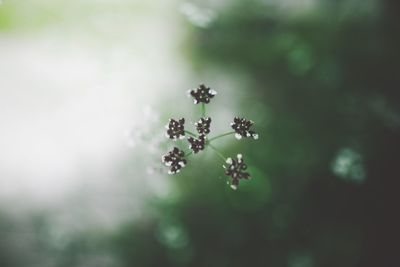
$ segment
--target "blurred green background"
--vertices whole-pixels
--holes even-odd
[[[71,33],[84,26],[85,45],[100,42],[103,47],[97,55],[105,55],[112,47],[128,42],[121,55],[134,62],[137,54],[146,53],[148,45],[155,48],[128,75],[143,71],[138,87],[122,87],[118,94],[121,98],[132,97],[139,102],[151,102],[161,117],[139,141],[141,149],[121,153],[113,163],[113,171],[104,175],[112,177],[110,184],[119,183],[125,188],[123,201],[130,199],[149,186],[147,181],[152,180],[156,188],[141,198],[137,215],[130,215],[130,206],[118,206],[122,211],[116,215],[107,211],[105,217],[128,215],[107,227],[93,223],[80,224],[81,219],[91,213],[92,206],[82,206],[79,213],[71,212],[81,205],[79,199],[69,199],[53,209],[26,207],[14,212],[15,200],[24,197],[11,198],[0,210],[0,266],[215,266],[328,267],[399,266],[398,253],[399,200],[398,195],[400,132],[399,88],[400,2],[391,0],[373,1],[307,0],[301,1],[253,0],[170,2],[86,1],[69,3],[45,1],[39,3],[5,0],[0,7],[0,48],[4,51],[4,40],[40,34],[45,29],[52,28],[45,36],[53,36],[60,29],[73,42],[77,36]],[[150,136],[157,135],[169,117],[186,116],[194,120],[198,111],[185,96],[185,91],[203,82],[219,92],[208,109],[210,115],[216,114],[212,126],[218,134],[229,129],[230,118],[239,115],[256,121],[254,128],[261,136],[257,141],[228,139],[215,144],[227,155],[243,154],[254,179],[242,183],[235,192],[226,185],[221,162],[211,151],[196,155],[179,175],[168,177],[158,160],[171,143],[164,139],[154,144]],[[101,211],[104,205],[96,201],[105,197],[107,204],[123,191],[108,191],[81,190],[77,195],[97,194],[93,205]],[[173,24],[158,42],[150,38],[137,47],[138,38],[160,33],[167,22]],[[129,39],[129,25],[139,23],[132,19],[140,16],[144,33]],[[157,70],[157,60],[152,53],[168,46],[165,64]],[[70,217],[66,225],[54,224],[61,208],[63,216]],[[98,28],[87,22],[95,14],[100,22],[107,17]],[[98,173],[88,171],[77,180],[91,175],[96,181]],[[14,89],[11,83],[1,89],[3,94]],[[160,80],[159,84],[149,87],[149,80]],[[137,95],[144,90],[151,91],[150,95]],[[2,180],[8,174],[3,167]],[[137,78],[125,84],[138,83]],[[136,120],[148,120],[138,115]],[[142,171],[151,165],[152,171]],[[123,112],[131,109],[127,108],[117,110]],[[142,126],[133,131],[144,130]]]

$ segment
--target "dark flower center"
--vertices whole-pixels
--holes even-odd
[[[234,129],[236,133],[235,136],[237,139],[241,139],[243,137],[251,137],[254,139],[258,139],[258,134],[251,130],[250,131],[250,127],[255,123],[253,121],[244,119],[244,118],[235,117],[233,122],[231,124],[232,129]]]
[[[185,155],[183,151],[176,147],[174,147],[173,150],[169,151],[167,154],[162,157],[162,161],[166,164],[165,165],[170,167],[169,174],[174,174],[179,172],[181,168],[185,167],[185,166],[187,162],[184,158]]]
[[[203,118],[202,118],[197,122],[195,124],[196,128],[199,134],[206,134],[210,133],[210,130],[211,118],[207,117]]]
[[[190,143],[189,148],[193,150],[194,153],[198,153],[199,151],[204,150],[206,143],[206,138],[204,134],[200,135],[198,139],[191,137],[188,138],[188,142]]]
[[[202,103],[209,103],[211,98],[212,98],[218,93],[203,84],[201,84],[197,89],[193,90],[190,91],[190,95],[194,98],[194,102],[195,104]]]
[[[226,175],[231,177],[232,178],[231,187],[234,189],[236,189],[239,183],[240,178],[241,179],[247,179],[251,178],[249,173],[244,171],[247,169],[247,165],[244,162],[241,154],[237,154],[237,160],[230,158],[227,159],[226,163],[230,164],[228,166],[224,166]]]
[[[186,119],[182,118],[178,120],[172,119],[169,120],[169,124],[166,126],[167,130],[167,137],[171,139],[180,139],[184,138],[185,134],[184,126],[185,120]]]

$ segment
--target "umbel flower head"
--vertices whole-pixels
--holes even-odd
[[[162,162],[164,162],[166,166],[170,167],[170,169],[167,173],[172,174],[179,173],[181,168],[185,167],[185,166],[187,162],[185,158],[184,160],[185,152],[176,147],[175,147],[165,155],[162,158]]]
[[[248,138],[258,139],[258,134],[250,129],[254,123],[250,120],[243,118],[235,117],[231,126],[235,131],[217,135],[208,139],[211,130],[210,128],[212,119],[206,115],[206,104],[218,93],[202,84],[199,87],[189,92],[193,99],[195,104],[201,103],[201,117],[194,125],[196,129],[195,133],[185,130],[184,126],[185,122],[185,118],[175,119],[170,119],[168,125],[166,125],[167,130],[166,135],[169,138],[175,140],[185,138],[185,134],[189,135],[187,139],[190,150],[186,152],[177,147],[175,147],[162,157],[162,162],[169,167],[168,174],[176,174],[187,165],[187,159],[190,155],[198,153],[208,147],[216,153],[222,160],[226,162],[223,166],[230,182],[228,182],[233,189],[237,189],[241,179],[250,179],[250,174],[246,172],[247,166],[244,162],[241,154],[237,154],[236,158],[226,158],[213,143],[218,139],[229,135],[234,134],[237,139]]]
[[[247,165],[244,163],[243,158],[241,154],[237,154],[237,159],[228,158],[225,162],[230,165],[225,166],[223,166],[225,169],[225,173],[226,175],[232,177],[231,188],[236,189],[239,184],[239,180],[242,179],[250,179],[250,174],[244,171],[247,169]]]
[[[192,90],[191,89],[190,94],[194,99],[194,104],[204,103],[207,104],[211,101],[209,100],[214,97],[217,93],[216,91],[211,89],[203,84],[202,83],[199,87],[194,90]]]
[[[178,119],[180,120],[176,120],[171,118],[169,121],[168,125],[166,125],[167,131],[166,136],[171,139],[175,140],[178,139],[183,139],[185,136],[185,132],[184,127],[185,119],[183,118]]]
[[[231,124],[232,130],[233,128],[236,133],[235,132],[235,137],[238,139],[250,137],[254,139],[258,139],[258,133],[257,135],[254,131],[250,130],[250,128],[254,123],[253,121],[249,120],[247,120],[244,118],[235,117],[233,122]]]
[[[199,134],[206,134],[210,133],[210,130],[211,118],[207,117],[203,118],[202,118],[197,122],[195,123],[196,129]]]
[[[198,153],[199,151],[204,150],[206,143],[206,136],[203,134],[201,134],[198,139],[191,137],[188,138],[188,142],[190,143],[189,148],[193,150],[194,153]]]

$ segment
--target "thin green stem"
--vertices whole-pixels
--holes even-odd
[[[205,117],[206,113],[205,103],[201,103],[201,113],[202,117]]]
[[[192,152],[194,151],[190,151],[185,153],[185,157],[189,156],[194,153]]]
[[[189,131],[185,130],[185,134],[186,133],[194,137],[197,137],[197,135]]]
[[[215,147],[209,143],[208,142],[208,146],[215,151],[218,156],[222,159],[223,159],[224,162],[227,160],[225,156]]]
[[[235,132],[227,132],[229,133],[225,133],[214,137],[210,139],[209,138],[209,142],[210,142],[217,139],[228,135],[235,134]]]

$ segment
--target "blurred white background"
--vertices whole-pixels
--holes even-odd
[[[146,169],[138,160],[143,160],[142,153],[146,154],[148,148],[132,145],[126,136],[133,124],[139,132],[140,125],[150,118],[150,123],[157,123],[156,106],[167,92],[181,89],[186,76],[178,47],[182,32],[177,21],[178,4],[173,1],[61,1],[39,0],[35,1],[4,1],[0,8],[0,205],[16,213],[30,211],[33,206],[40,209],[53,209],[72,220],[78,216],[83,221],[91,221],[107,226],[139,210],[140,202],[147,190]]]

